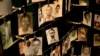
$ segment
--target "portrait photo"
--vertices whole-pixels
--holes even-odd
[[[78,30],[78,40],[76,41],[87,41],[87,28],[85,27],[79,27]]]
[[[91,26],[92,22],[92,13],[91,12],[83,11],[83,19],[82,23],[88,26]]]
[[[81,52],[81,56],[91,56],[91,47],[82,45]]]
[[[44,22],[44,16],[42,11],[42,7],[38,8],[38,26],[40,27]]]
[[[21,35],[28,34],[32,34],[33,32],[33,20],[32,13],[30,12],[25,13],[27,14],[20,13],[22,14],[18,14],[18,34]]]
[[[53,15],[56,17],[54,18],[58,17],[62,17],[62,12],[63,8],[62,10],[63,6],[63,0],[55,0],[53,1],[54,5],[54,11]]]
[[[57,27],[53,27],[55,28],[50,28],[46,30],[46,35],[48,43],[48,45],[55,43],[59,41],[58,31]]]
[[[11,21],[8,21],[4,23],[0,26],[1,37],[3,48],[3,50],[5,50],[9,48],[13,43],[13,41],[11,29]]]
[[[94,17],[94,28],[100,30],[100,14],[95,14]]]
[[[35,38],[31,40],[24,41],[19,43],[19,50],[20,56],[37,56],[42,55],[42,37],[39,37]]]
[[[69,33],[68,37],[70,38],[70,41],[75,41],[77,38],[77,33],[78,35],[77,30],[73,30]]]
[[[5,16],[12,13],[12,1],[10,0],[0,0],[0,8],[3,8],[1,9],[0,10],[0,17]]]
[[[89,0],[79,0],[79,6],[89,6]]]
[[[93,43],[94,41],[94,46],[100,46],[100,34],[94,34],[94,35],[93,41],[94,39]]]
[[[61,56],[61,51],[60,53],[61,47],[60,46],[56,46],[56,47],[52,52],[51,50],[50,56]]]

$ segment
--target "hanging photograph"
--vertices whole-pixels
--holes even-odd
[[[67,38],[63,40],[62,45],[62,55],[67,54],[68,49],[69,50],[71,43],[69,37],[65,37]]]
[[[70,38],[70,41],[73,41],[77,39],[77,30],[73,30],[69,33],[68,37]]]
[[[53,1],[54,5],[53,4],[54,8],[53,14],[55,18],[58,17],[62,17],[62,12],[63,8],[62,10],[63,6],[63,0],[55,0]]]
[[[89,6],[89,0],[79,0],[79,6]]]
[[[92,13],[91,12],[83,11],[83,19],[82,23],[88,26],[91,26],[92,22]]]
[[[27,40],[19,43],[19,50],[20,56],[37,56],[42,55],[42,37],[39,37],[35,38],[31,40]]]
[[[0,10],[0,17],[2,17],[12,13],[12,1],[10,0],[0,0],[0,8],[3,8],[1,9]]]
[[[46,30],[46,34],[48,43],[48,45],[55,43],[59,41],[58,30],[56,27],[55,28],[51,28]]]
[[[25,15],[24,13],[18,14],[18,34],[21,35],[28,34],[32,34],[33,32],[33,20],[32,13],[28,13],[28,11]]]
[[[94,34],[94,35],[93,41],[94,39],[93,43],[94,41],[94,46],[100,46],[100,34]]]
[[[81,52],[81,56],[91,56],[91,47],[82,45]]]
[[[40,27],[44,22],[44,16],[42,12],[42,8],[40,8],[42,7],[38,8],[38,26]]]
[[[94,28],[100,30],[100,14],[95,14],[94,17]]]
[[[87,28],[85,27],[79,27],[78,30],[78,40],[76,41],[87,41]]]
[[[3,48],[3,50],[5,50],[9,48],[13,43],[13,40],[11,30],[11,21],[6,21],[8,22],[4,22],[0,27],[1,37]]]
[[[67,12],[65,13],[70,12],[71,4],[71,0],[65,0],[65,12]]]
[[[61,56],[61,51],[60,53],[61,47],[60,46],[56,46],[56,47],[52,52],[51,50],[50,56]]]

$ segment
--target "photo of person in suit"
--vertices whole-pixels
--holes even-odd
[[[13,40],[11,30],[11,21],[6,21],[8,22],[4,22],[0,27],[1,37],[3,48],[3,50],[7,49],[13,44]]]
[[[79,27],[78,30],[78,40],[76,41],[87,41],[87,28],[85,27]]]
[[[91,52],[91,47],[87,46],[82,46],[81,52],[81,56],[90,56]]]
[[[99,31],[100,27],[100,15],[98,14],[93,15],[95,16],[94,21],[94,28],[98,29]]]
[[[94,46],[100,46],[100,34],[94,34]]]
[[[92,20],[92,13],[90,12],[83,11],[83,19],[82,23],[88,26],[91,26]]]
[[[55,43],[59,41],[58,33],[57,28],[51,28],[47,30],[46,31],[46,32],[48,43],[49,44]]]
[[[18,31],[19,35],[28,34],[34,33],[33,32],[32,24],[33,26],[32,21],[32,14],[30,13],[26,13],[25,15],[23,14],[18,14],[18,27],[19,27]]]

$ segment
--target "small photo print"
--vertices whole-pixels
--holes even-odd
[[[100,0],[96,0],[96,4],[100,5]]]
[[[79,27],[78,30],[78,41],[87,41],[87,28],[85,27]]]
[[[82,23],[88,26],[91,26],[92,22],[92,13],[91,12],[83,11],[83,19]]]
[[[82,45],[81,52],[81,56],[90,56],[91,54],[91,47]]]
[[[42,2],[47,0],[33,0],[31,1],[35,3],[36,2]]]
[[[69,37],[67,37],[64,41],[63,39],[62,46],[62,55],[67,54],[67,52],[70,48],[70,44],[71,44]]]
[[[93,41],[94,39],[93,43],[94,41],[94,46],[100,46],[100,34],[94,34],[94,38]]]
[[[82,6],[89,6],[89,0],[79,0],[79,5]]]
[[[95,14],[94,17],[94,28],[100,30],[100,14]]]
[[[60,53],[61,47],[60,46],[56,46],[56,47],[50,54],[50,56],[61,56],[61,51]]]
[[[73,41],[77,39],[77,30],[72,30],[69,35],[68,37],[70,38],[70,41]]]
[[[55,43],[59,41],[58,30],[56,26],[55,28],[51,28],[46,30],[46,34],[48,43],[48,45]]]
[[[3,48],[3,50],[5,50],[9,48],[13,43],[13,40],[11,30],[11,21],[6,21],[8,22],[4,22],[0,27],[1,37]]]
[[[28,34],[32,34],[33,32],[33,22],[32,18],[33,20],[32,13],[26,13],[25,15],[23,14],[18,14],[18,34],[21,35]]]
[[[19,45],[19,50],[20,56],[37,56],[42,55],[42,37],[37,37],[39,38],[35,38],[31,40],[28,40],[24,42],[20,42]]]

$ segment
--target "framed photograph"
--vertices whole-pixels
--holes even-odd
[[[0,27],[1,37],[3,48],[3,50],[5,50],[9,48],[13,43],[13,40],[11,30],[11,21],[6,21],[8,22],[4,22]]]
[[[12,1],[10,0],[0,0],[0,8],[3,8],[1,9],[0,10],[0,17],[5,16],[12,13]]]
[[[91,47],[82,45],[81,52],[81,56],[91,56]]]
[[[100,34],[94,34],[94,35],[93,41],[94,39],[93,43],[94,41],[94,46],[100,46]]]
[[[83,19],[82,23],[88,26],[91,26],[92,22],[92,13],[91,12],[83,11]]]
[[[87,41],[87,30],[89,30],[85,27],[79,27],[78,30],[78,40],[76,41]]]
[[[60,53],[61,47],[60,46],[56,46],[56,47],[50,54],[50,56],[61,56],[61,51]]]
[[[20,56],[37,56],[42,55],[42,37],[38,37],[31,40],[28,40],[24,42],[20,42],[19,44],[19,48]]]
[[[94,17],[94,28],[100,30],[100,14],[95,14]]]
[[[79,0],[79,6],[89,6],[89,0]]]
[[[19,14],[18,15],[18,34],[21,35],[28,34],[32,34],[33,32],[33,20],[32,13],[30,11],[28,14],[28,12],[24,15],[23,13]]]
[[[59,41],[58,31],[57,27],[52,28],[48,29],[47,28],[46,33],[48,43],[48,45],[55,43]]]

